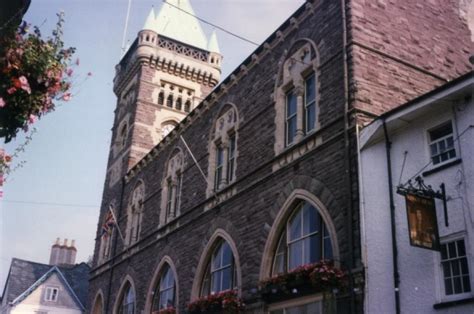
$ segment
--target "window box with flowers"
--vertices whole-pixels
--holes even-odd
[[[334,291],[339,291],[344,290],[347,285],[348,278],[345,272],[335,266],[333,261],[324,260],[319,262],[300,266],[286,273],[280,274],[267,279],[260,282],[260,290],[262,298],[268,302],[278,301],[299,296],[303,296],[312,293],[317,293],[330,294]]]
[[[153,311],[152,314],[176,314],[176,309],[173,307],[169,307],[162,309],[158,311]]]
[[[234,314],[243,313],[244,305],[242,301],[238,296],[236,291],[232,290],[228,290],[216,294],[212,294],[207,296],[202,297],[191,303],[187,307],[189,314],[212,313]]]

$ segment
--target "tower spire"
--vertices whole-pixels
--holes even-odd
[[[153,5],[146,20],[144,25],[142,29],[145,30],[154,30],[155,23],[156,17],[154,9]]]

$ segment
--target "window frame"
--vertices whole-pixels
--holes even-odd
[[[47,286],[45,290],[44,299],[44,301],[49,302],[57,302],[59,297],[59,287],[57,286]],[[55,294],[53,293],[56,292]]]
[[[295,144],[296,142],[297,131],[298,109],[298,102],[294,87],[291,88],[285,91],[285,147],[289,147]],[[290,94],[291,96],[292,94],[295,99],[295,113],[290,116],[288,116],[288,101]],[[289,121],[291,120],[294,119],[295,127],[295,131],[291,142],[289,142],[289,138],[288,134],[289,130]]]
[[[304,102],[303,106],[304,108],[303,113],[304,117],[303,119],[304,123],[304,127],[303,127],[305,135],[306,136],[316,131],[317,127],[317,115],[318,117],[317,110],[317,101],[318,97],[317,92],[317,81],[316,72],[312,71],[304,77],[304,83],[305,81],[304,88],[304,97],[303,102]],[[312,76],[314,80],[314,99],[311,100],[309,104],[308,105],[307,92],[308,80],[311,79]],[[308,129],[309,124],[308,121],[308,107],[310,107],[311,106],[315,107],[314,108],[314,121],[313,125],[311,129]]]
[[[214,191],[219,191],[220,189],[220,184],[222,180],[223,176],[223,170],[225,161],[224,158],[224,148],[222,143],[218,142],[215,146],[215,154],[216,158],[215,159],[214,180]],[[221,159],[220,163],[219,164],[219,159]]]
[[[175,307],[176,305],[176,281],[174,273],[170,266],[167,263],[163,268],[160,275],[158,285],[157,284],[158,292],[158,306],[159,310],[162,310],[167,308],[170,306],[162,307],[161,308],[162,302],[162,294],[166,292],[166,293],[172,290],[173,295],[172,306]],[[162,284],[163,279],[169,274],[171,274],[173,280],[173,284],[171,286],[167,286],[163,289]],[[168,280],[168,278],[166,278],[166,283]]]
[[[441,299],[441,301],[453,301],[466,298],[473,297],[474,295],[473,282],[471,262],[469,258],[469,243],[467,242],[467,238],[464,234],[460,235],[450,236],[440,240],[441,246],[444,245],[462,240],[464,242],[465,254],[463,257],[466,258],[467,264],[470,287],[470,291],[456,294],[454,293],[449,295],[446,293],[445,276],[443,266],[443,261],[441,251],[437,254],[437,260],[439,280],[439,288]],[[456,246],[456,252],[457,250],[457,244]]]
[[[235,172],[236,155],[237,151],[236,135],[234,131],[232,130],[228,137],[228,141],[229,143],[228,148],[227,169],[227,183],[229,184],[233,182],[235,178],[234,172]]]
[[[230,244],[225,239],[221,238],[214,245],[206,264],[205,270],[201,280],[199,292],[200,296],[204,296],[216,294],[224,291],[237,289],[237,272],[235,258],[234,253]],[[213,284],[214,280],[213,279],[215,274],[219,273],[223,274],[226,269],[230,269],[231,275],[230,280],[231,280],[230,284],[231,288],[227,289],[223,289],[223,275],[220,276],[219,290],[213,291]],[[223,265],[224,251],[219,252],[219,250],[224,250],[223,245],[227,245],[230,252],[232,256],[230,264]],[[213,267],[215,255],[221,252],[220,257],[219,266],[216,268]]]
[[[434,126],[431,127],[426,130],[427,146],[427,150],[430,162],[433,167],[438,167],[453,161],[459,158],[458,153],[459,155],[459,150],[456,146],[455,135],[455,128],[454,121],[451,119],[438,123]],[[436,155],[432,155],[432,148],[431,148],[433,144],[437,144],[441,142],[447,143],[447,139],[451,137],[453,142],[451,149],[447,149],[441,153],[439,151],[439,146],[437,146],[438,151]],[[431,133],[440,129],[449,124],[451,128],[451,133],[447,135],[441,137],[434,140],[431,139]],[[448,153],[448,159],[442,161],[440,156],[444,153]],[[439,157],[441,159],[437,163],[433,162],[435,157]],[[449,152],[454,150],[454,156],[449,158]]]

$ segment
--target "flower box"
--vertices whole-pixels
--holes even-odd
[[[244,306],[242,300],[238,296],[236,292],[237,291],[229,290],[214,294],[202,297],[192,303],[188,304],[187,309],[189,314],[197,314],[204,313],[215,314],[219,313],[228,314],[235,314],[242,313]]]

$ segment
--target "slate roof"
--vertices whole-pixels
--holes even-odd
[[[31,287],[41,278],[55,267],[54,265],[49,265],[13,258],[11,263],[9,272],[2,296],[2,299],[5,298],[7,303],[11,302],[24,293]],[[84,263],[70,266],[57,266],[57,268],[62,274],[71,288],[74,292],[81,303],[85,305],[87,301],[88,279],[89,277],[90,267]],[[8,289],[8,293],[6,296],[5,294]]]

